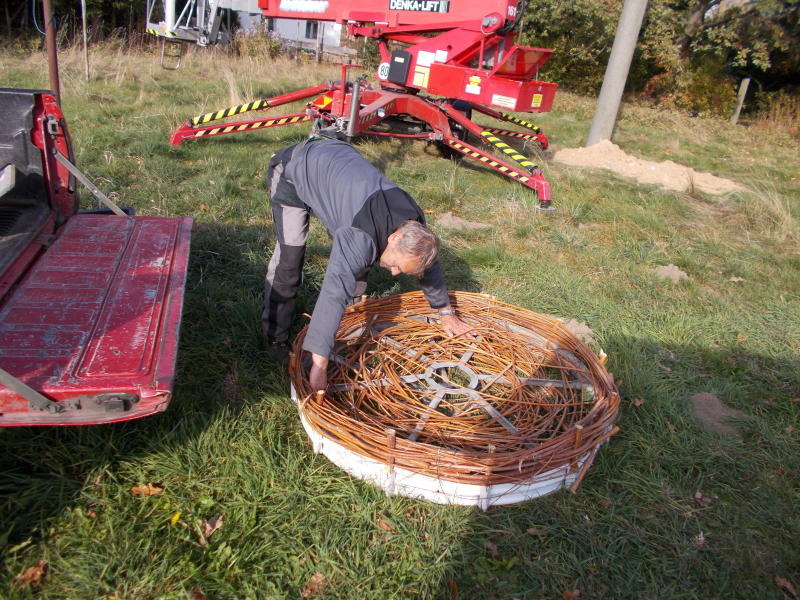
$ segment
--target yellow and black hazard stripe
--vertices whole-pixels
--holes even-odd
[[[232,116],[253,110],[268,108],[270,105],[267,99],[262,99],[210,113],[203,114],[195,117],[191,120],[195,126],[208,123],[208,122]]]
[[[481,132],[481,134],[485,141],[486,141],[525,168],[532,170],[538,166],[515,149],[504,142],[490,131],[485,130]]]
[[[226,126],[223,125],[218,127],[201,129],[196,131],[193,137],[198,138],[224,134],[284,125],[289,125],[304,121],[311,120],[308,115],[288,117]]]
[[[508,176],[524,184],[529,181],[529,177],[522,173],[518,172],[495,160],[490,156],[483,154],[455,141],[448,140],[448,144],[467,156],[486,164]]]
[[[537,133],[541,133],[541,129],[537,126],[529,122],[504,112],[500,112],[500,115],[505,119],[509,121],[532,130]]]
[[[529,140],[535,140],[537,135],[532,133],[518,131],[508,130],[496,128],[488,128],[485,130],[498,135],[506,137],[511,137],[524,139]]]
[[[157,29],[153,29],[147,28],[146,33],[162,37],[176,37],[177,35],[176,33],[169,31]]]

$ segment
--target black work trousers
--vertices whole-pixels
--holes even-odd
[[[301,282],[306,243],[308,237],[310,212],[297,195],[294,186],[283,176],[285,165],[291,158],[293,146],[273,155],[268,169],[267,180],[271,196],[272,211],[276,240],[275,247],[266,273],[264,291],[264,309],[262,313],[262,329],[268,342],[287,342],[294,315],[295,299]],[[360,297],[366,291],[366,280],[357,282],[355,298]]]

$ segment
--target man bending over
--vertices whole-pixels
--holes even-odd
[[[288,336],[294,313],[294,301],[300,283],[310,216],[316,216],[322,222],[333,242],[328,266],[303,346],[313,357],[308,379],[313,389],[325,389],[327,384],[327,366],[342,315],[347,304],[365,292],[368,269],[376,262],[394,275],[403,273],[417,276],[430,306],[439,312],[443,329],[449,336],[465,333],[470,327],[459,318],[451,307],[438,258],[439,240],[425,225],[423,212],[411,197],[389,180],[347,142],[317,136],[279,152],[270,159],[267,181],[269,185],[276,238],[276,246],[267,270],[262,325],[266,339],[268,356],[284,365],[288,358]]]

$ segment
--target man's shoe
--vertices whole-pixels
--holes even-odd
[[[265,346],[265,353],[268,359],[283,366],[288,366],[289,356],[291,347],[287,341],[267,340]]]

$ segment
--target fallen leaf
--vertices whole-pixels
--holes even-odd
[[[195,585],[190,591],[186,593],[187,600],[207,600],[207,596],[202,592],[199,585]]]
[[[643,405],[645,403],[644,399],[640,398],[634,398],[632,402],[635,407],[639,407]]]
[[[199,208],[200,211],[206,211],[208,210],[208,206],[204,203],[201,203],[198,208]]]
[[[703,532],[702,531],[694,538],[692,543],[695,548],[702,548],[706,543],[706,539]]]
[[[786,591],[794,600],[799,600],[800,598],[793,585],[787,579],[775,576],[775,583],[780,587]]]
[[[221,516],[213,516],[207,520],[203,520],[201,523],[203,529],[202,536],[199,536],[199,541],[201,546],[205,546],[210,538],[223,524],[223,520]]]
[[[582,591],[575,589],[577,590],[567,590],[562,593],[562,600],[572,600],[580,597]]]
[[[97,513],[92,509],[87,509],[86,514],[87,517],[93,519],[94,519],[97,517]]]
[[[497,545],[492,542],[488,540],[484,542],[484,547],[491,551],[492,557],[496,558],[499,554]]]
[[[740,282],[745,281],[744,279],[740,277],[734,276],[729,279],[730,282]]]
[[[450,600],[458,600],[458,586],[456,582],[452,579],[448,579],[448,584],[450,595]]]
[[[323,574],[317,571],[310,579],[308,583],[301,591],[302,598],[310,598],[316,595],[326,587],[327,583]]]
[[[736,339],[741,342],[745,341],[748,339],[747,335],[746,335],[742,333],[739,333],[736,335]]]
[[[181,516],[181,512],[179,511],[173,514],[170,520],[171,524],[174,525],[178,522]]]
[[[164,490],[163,485],[161,482],[142,484],[134,486],[130,489],[130,493],[135,496],[139,496],[144,497],[161,494]]]
[[[535,528],[527,528],[526,533],[532,536],[537,536],[541,537],[549,535],[548,534],[548,532],[544,530]]]
[[[14,587],[21,587],[36,586],[40,585],[48,570],[48,563],[44,560],[38,560],[36,564],[26,569],[15,578],[14,583]]]
[[[392,533],[396,533],[396,527],[390,522],[381,517],[376,522],[377,527],[387,532]]]

